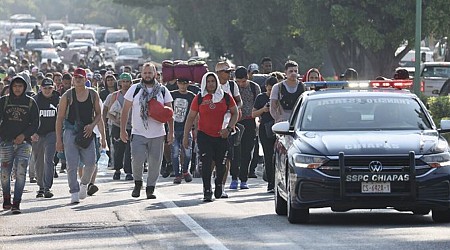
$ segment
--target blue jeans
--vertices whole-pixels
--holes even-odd
[[[189,136],[189,148],[185,149],[182,144],[183,143],[183,139],[184,131],[175,131],[174,134],[174,141],[171,146],[171,152],[172,164],[175,176],[180,176],[180,154],[184,154],[183,166],[182,167],[183,172],[187,172],[192,156],[192,148],[191,150],[192,140],[190,133]]]
[[[11,175],[14,166],[15,179],[14,195],[13,202],[20,202],[22,197],[23,192],[26,180],[26,176],[27,168],[31,154],[31,143],[25,142],[19,145],[16,145],[12,142],[0,142],[0,151],[1,173],[1,181],[3,192],[3,196],[9,196],[11,192]]]

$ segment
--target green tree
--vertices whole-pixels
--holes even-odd
[[[314,46],[326,46],[336,71],[341,72],[347,67],[353,67],[368,77],[379,75],[391,76],[401,58],[414,46],[415,26],[415,1],[407,0],[392,1],[388,0],[295,0],[296,4],[292,10],[301,14],[298,19],[298,25],[304,28],[304,37]],[[423,7],[422,30],[422,38],[431,34],[441,35],[448,31],[450,2],[446,0],[437,0],[433,1],[424,1]],[[394,54],[398,47],[407,41],[405,49],[395,57]]]

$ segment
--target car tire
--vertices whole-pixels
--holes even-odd
[[[287,215],[287,201],[283,199],[279,193],[277,185],[275,185],[275,211],[277,215],[283,215],[283,216]]]
[[[439,223],[446,223],[450,222],[450,209],[442,210],[434,210],[433,208],[432,213],[432,218],[434,222]]]
[[[288,220],[291,224],[306,223],[309,221],[309,209],[301,209],[293,208],[292,204],[290,186],[291,188],[290,182],[287,188],[288,190],[287,213]]]
[[[431,210],[426,208],[419,208],[421,209],[416,209],[412,210],[413,214],[416,215],[425,215],[429,214]]]

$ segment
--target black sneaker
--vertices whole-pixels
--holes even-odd
[[[50,191],[45,191],[44,194],[44,198],[52,198],[54,196],[52,192]]]
[[[30,178],[30,183],[37,183],[37,181],[35,177],[31,177],[33,178]]]
[[[165,167],[165,169],[163,169],[162,173],[162,177],[165,178],[169,177],[171,175],[172,171],[172,166],[170,163],[170,168],[168,163]]]
[[[90,183],[88,186],[87,195],[91,196],[96,193],[99,189],[95,184]]]
[[[11,201],[11,196],[9,195],[2,195],[4,196],[3,199],[3,209],[6,210],[10,210],[12,206]]]
[[[212,196],[212,191],[210,190],[205,190],[204,192],[204,196],[203,201],[206,202],[211,202],[213,201]]]
[[[59,176],[55,168],[54,174],[54,178],[58,178]]]
[[[12,205],[12,206],[11,210],[13,214],[19,214],[21,213],[20,206],[20,202],[14,202]]]
[[[113,176],[113,180],[120,180],[121,173],[120,170],[119,171],[115,171],[114,175]]]
[[[214,195],[216,199],[218,199],[222,197],[223,190],[223,186],[221,185],[217,185],[215,186]]]
[[[133,174],[126,174],[125,180],[130,181],[134,180],[133,176],[131,175]]]
[[[155,186],[147,186],[146,189],[146,193],[147,199],[156,199],[156,196],[154,194]]]
[[[36,198],[43,198],[44,196],[44,191],[38,191],[37,196],[36,194]]]

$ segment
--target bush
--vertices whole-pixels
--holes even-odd
[[[449,118],[450,116],[450,96],[440,96],[436,97],[429,97],[427,101],[428,110],[429,110],[433,118],[433,120],[438,127],[440,127],[440,120],[444,118]]]
[[[150,43],[145,43],[144,46],[144,48],[148,51],[151,56],[151,60],[155,62],[161,63],[162,61],[173,57],[172,54],[172,49],[164,48],[158,45],[148,44]]]

